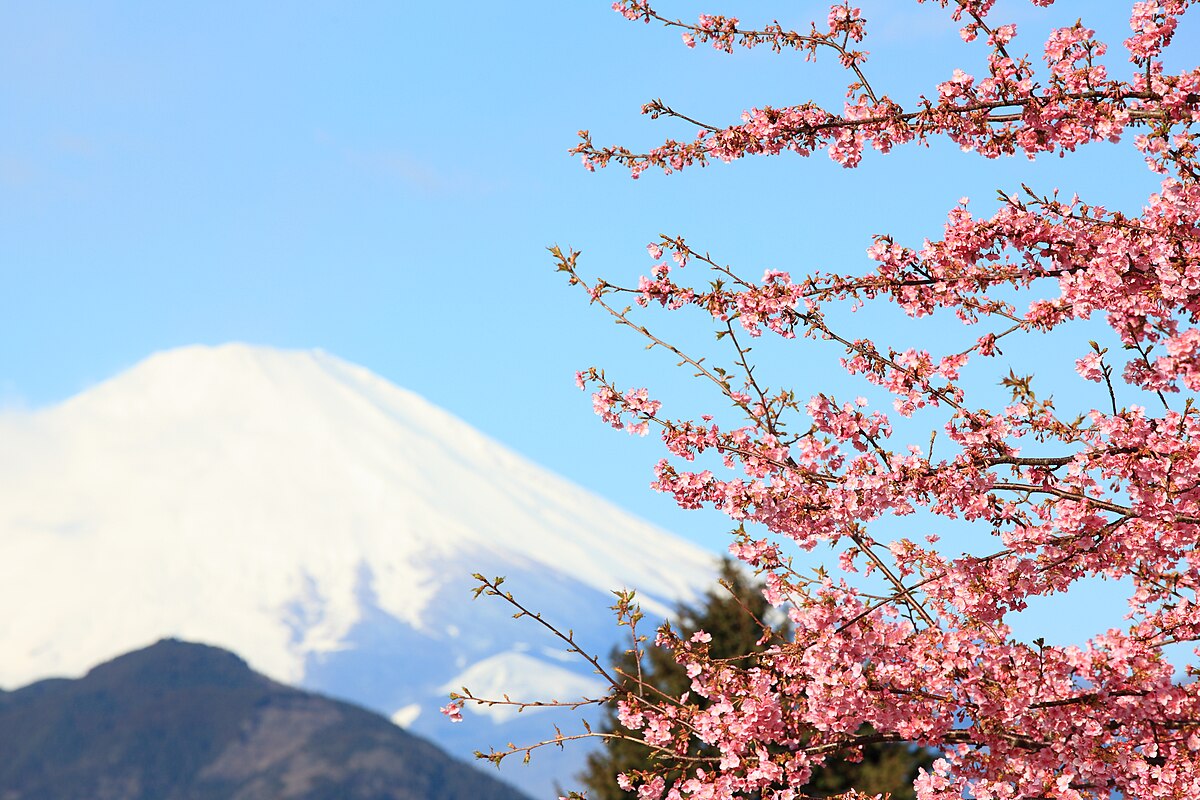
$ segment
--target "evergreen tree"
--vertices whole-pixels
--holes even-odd
[[[763,599],[762,585],[748,578],[743,569],[727,558],[720,573],[724,589],[710,590],[700,606],[681,605],[672,624],[683,639],[702,629],[712,637],[708,650],[713,661],[728,659],[741,662],[770,645],[789,638],[790,626],[786,619],[776,626],[769,642],[759,644],[764,634],[764,619],[776,611]],[[926,751],[918,751],[905,744],[877,744],[864,746],[862,762],[830,761],[804,790],[814,796],[832,796],[853,788],[866,793],[891,792],[893,800],[914,800],[912,783],[920,766],[929,767],[933,757]],[[616,777],[619,773],[663,767],[663,760],[639,742],[629,739],[607,739],[605,748],[589,756],[586,770],[579,777],[588,790],[589,800],[632,800],[637,794],[620,789]],[[690,680],[668,648],[645,646],[642,654],[641,679],[650,688],[676,698],[690,689]],[[638,676],[638,664],[633,651],[613,650],[612,665],[626,676]],[[604,732],[626,732],[610,707],[600,728]],[[688,756],[713,754],[694,742]],[[635,690],[636,679],[626,682],[631,692]],[[675,776],[684,770],[671,770]]]

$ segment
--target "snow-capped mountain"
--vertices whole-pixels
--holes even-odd
[[[0,416],[0,581],[0,686],[12,688],[49,675],[77,676],[96,664],[169,635],[230,648],[272,678],[362,703],[459,754],[551,732],[554,719],[498,707],[472,724],[451,727],[436,711],[451,688],[508,693],[513,699],[569,699],[602,689],[589,668],[530,625],[512,621],[510,609],[492,598],[470,602],[471,572],[506,576],[513,592],[605,656],[619,636],[608,611],[612,588],[635,587],[647,611],[662,614],[710,586],[715,557],[620,510],[521,457],[412,393],[328,354],[228,345],[166,351],[57,406]],[[505,769],[502,776],[543,796],[551,774],[567,779],[571,762],[552,755],[535,760],[535,770]]]

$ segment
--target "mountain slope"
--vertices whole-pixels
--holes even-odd
[[[0,416],[0,602],[23,611],[0,618],[0,685],[13,686],[48,676],[80,674],[90,665],[170,635],[227,647],[273,679],[342,697],[389,715],[461,756],[496,743],[544,737],[553,721],[535,713],[509,719],[497,708],[478,725],[447,726],[435,709],[483,663],[523,664],[506,690],[515,698],[569,697],[601,689],[587,665],[561,658],[561,648],[534,628],[511,622],[509,610],[494,601],[470,603],[471,571],[506,576],[513,592],[603,655],[615,642],[610,589],[635,587],[649,612],[662,614],[706,588],[716,572],[713,557],[521,458],[423,399],[327,354],[226,345],[166,351],[55,407]],[[526,786],[549,787],[551,773],[532,770],[504,774]]]
[[[285,687],[257,674],[232,653],[200,645],[168,640],[94,668],[82,680],[47,680],[0,697],[0,796],[7,800],[86,797],[95,800],[423,800],[523,800],[521,793],[451,758],[426,741],[410,735],[379,716],[350,705]]]

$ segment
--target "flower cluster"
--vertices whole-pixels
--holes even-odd
[[[1200,67],[1170,74],[1162,61],[1190,1],[1133,2],[1124,65],[1105,63],[1110,49],[1083,22],[1051,32],[1038,59],[1013,54],[1016,26],[991,22],[993,0],[922,0],[951,12],[965,40],[986,48],[986,75],[956,70],[910,108],[875,91],[866,73],[865,24],[859,8],[841,2],[803,34],[773,24],[751,29],[732,17],[703,15],[695,23],[663,16],[644,0],[618,0],[613,7],[628,18],[681,29],[685,43],[834,54],[850,77],[846,103],[834,111],[812,103],[751,109],[730,126],[703,125],[695,138],[642,152],[594,145],[585,131],[577,151],[587,166],[674,170],[752,155],[827,153],[840,164],[857,167],[867,146],[880,151],[941,136],[983,156],[1071,152],[1087,142],[1117,141],[1133,127],[1135,155],[1162,176],[1140,209],[1117,211],[1071,196],[1005,193],[993,214],[973,215],[966,198],[948,212],[941,237],[912,247],[880,235],[866,250],[873,267],[865,274],[809,273],[770,267],[755,281],[677,238],[664,237],[646,248],[655,267],[629,289],[603,281],[588,288],[593,303],[687,364],[732,406],[736,421],[670,418],[645,389],[622,390],[594,368],[578,375],[605,422],[639,434],[657,425],[666,450],[652,484],[685,508],[716,507],[738,524],[732,553],[765,573],[767,598],[789,614],[795,637],[747,660],[712,660],[703,635],[682,640],[665,628],[658,638],[686,668],[692,684],[682,697],[615,696],[624,728],[653,749],[678,756],[702,748],[683,773],[632,772],[620,780],[642,800],[757,796],[769,800],[800,800],[814,769],[833,760],[856,759],[864,745],[891,741],[938,749],[941,758],[915,782],[919,800],[1200,798],[1200,681],[1179,679],[1163,648],[1200,643],[1200,217]],[[1066,336],[1084,319],[1106,326],[1110,348],[1093,341],[1063,355],[1095,392],[1094,408],[1064,412],[1012,369],[1001,381],[1012,397],[981,396],[967,373],[989,375],[1001,350],[1018,337]],[[1127,624],[1094,633],[1083,645],[1014,639],[1011,615],[1093,577],[1129,587]],[[846,373],[890,404],[763,386],[742,342],[746,335],[838,348]],[[977,330],[966,349],[894,348],[840,329],[833,306],[887,305],[912,318],[948,313]],[[639,306],[700,312],[729,348],[730,369],[672,347],[610,300],[630,292]],[[804,575],[791,571],[786,552],[820,547],[837,552],[836,567]],[[971,554],[939,546],[939,531],[967,525],[978,533]],[[707,285],[687,283],[665,258],[700,265],[714,273]],[[553,250],[560,269],[578,286],[577,253]],[[653,117],[690,119],[657,101],[644,109]]]
[[[826,109],[814,103],[752,109],[744,114],[742,124],[729,126],[703,125],[692,141],[669,141],[641,154],[621,146],[596,147],[587,131],[581,131],[581,143],[574,149],[590,170],[614,162],[627,166],[634,178],[650,167],[670,172],[714,160],[729,161],[749,155],[773,155],[788,151],[807,156],[822,149],[844,167],[857,167],[867,146],[884,153],[901,144],[943,136],[990,159],[1005,155],[1068,152],[1090,141],[1117,140],[1130,125],[1148,125],[1158,129],[1144,145],[1151,157],[1191,142],[1169,142],[1162,133],[1179,123],[1200,121],[1196,98],[1200,70],[1165,75],[1158,57],[1170,43],[1190,0],[1134,3],[1131,22],[1135,34],[1124,42],[1132,63],[1147,66],[1124,81],[1111,79],[1105,66],[1097,62],[1108,50],[1082,23],[1052,32],[1044,47],[1045,77],[1038,81],[1029,59],[1012,57],[1006,48],[1018,34],[1015,24],[989,26],[986,21],[992,2],[955,2],[955,19],[968,18],[962,37],[969,41],[986,34],[988,74],[980,78],[957,70],[939,86],[933,98],[922,97],[908,109],[877,93],[863,68],[868,54],[849,48],[866,36],[861,11],[844,3],[831,7],[825,28],[803,33],[773,23],[760,29],[743,28],[737,18],[702,14],[695,23],[665,17],[641,0],[622,0],[613,5],[626,16],[684,29],[684,43],[708,42],[723,51],[767,45],[776,50],[795,49],[814,59],[821,50],[833,51],[852,77],[843,109]],[[642,109],[653,116],[685,117],[657,100]]]

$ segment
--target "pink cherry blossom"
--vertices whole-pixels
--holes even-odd
[[[618,0],[613,8],[630,20],[658,23],[724,52],[757,47],[834,60],[846,75],[846,101],[753,107],[736,120],[642,151],[594,144],[586,131],[574,151],[589,168],[675,171],[754,156],[827,154],[844,167],[861,167],[868,146],[882,153],[941,137],[985,158],[1069,154],[1094,142],[1127,142],[1111,156],[1147,163],[1157,187],[1137,208],[1115,209],[1057,192],[1002,193],[994,210],[977,214],[964,199],[948,210],[937,237],[907,244],[884,234],[867,244],[867,270],[807,271],[796,254],[741,270],[669,235],[646,247],[655,267],[632,285],[583,281],[576,252],[552,249],[559,269],[601,310],[694,373],[722,407],[692,418],[591,368],[576,374],[603,422],[635,434],[658,433],[665,450],[651,485],[685,509],[716,508],[736,524],[729,552],[761,572],[767,598],[791,619],[794,635],[750,659],[711,659],[703,631],[684,640],[667,626],[653,638],[683,665],[691,684],[680,698],[627,691],[614,681],[612,698],[626,733],[665,753],[706,752],[682,769],[626,773],[620,785],[642,798],[801,799],[816,767],[856,756],[865,742],[904,743],[936,749],[940,757],[914,783],[919,799],[1176,800],[1200,796],[1200,664],[1191,657],[1183,679],[1163,654],[1170,645],[1200,645],[1200,120],[1200,68],[1172,66],[1195,55],[1169,52],[1190,0],[1132,2],[1129,39],[1105,44],[1083,21],[1051,31],[1034,57],[1017,49],[1029,30],[993,20],[994,0],[917,0],[944,10],[979,55],[971,72],[948,66],[922,97],[903,105],[885,95],[860,44],[870,39],[861,9],[840,2],[804,30],[705,13],[692,20],[666,16],[643,0]],[[1012,615],[1100,577],[1128,590],[1128,615],[1120,626],[1088,632],[1083,644],[1015,638]],[[826,347],[837,355],[852,388],[767,385],[746,344],[755,337],[776,338],[785,347]],[[855,331],[843,309],[942,317],[972,329],[964,339],[892,345]],[[637,315],[691,311],[718,333],[720,353],[685,353]],[[1062,354],[1063,370],[1027,376],[1004,353],[1018,342]],[[1092,393],[1085,408],[1069,408],[1048,391],[1060,380]],[[788,559],[797,550],[834,554],[815,574],[795,572]],[[643,112],[695,128],[693,118],[655,100]],[[973,531],[970,553],[944,545],[943,532]],[[665,258],[698,265],[712,274],[685,281]],[[1104,345],[1077,336],[1083,322],[1104,332]],[[633,615],[628,601],[617,610],[626,626]],[[797,356],[780,373],[802,373]]]

